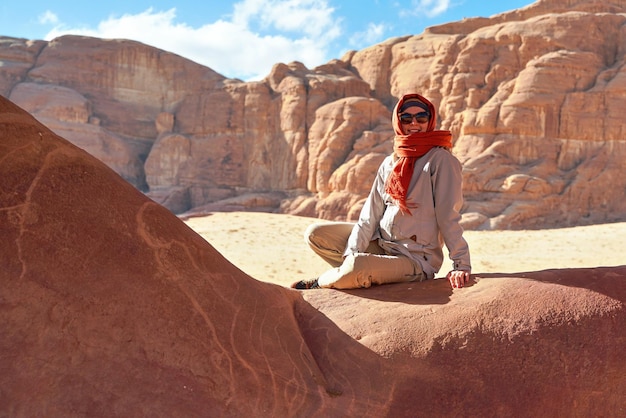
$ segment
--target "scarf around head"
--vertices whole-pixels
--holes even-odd
[[[395,107],[392,116],[392,123],[395,131],[394,144],[394,153],[397,159],[392,171],[385,184],[385,191],[396,201],[402,212],[410,214],[409,206],[416,208],[416,204],[409,204],[406,199],[416,160],[424,155],[434,147],[444,147],[450,149],[452,146],[450,130],[434,130],[436,123],[436,112],[433,104],[422,96],[418,94],[409,94],[402,97]],[[428,110],[431,116],[426,131],[407,135],[403,134],[402,127],[398,113],[411,106],[418,106]]]

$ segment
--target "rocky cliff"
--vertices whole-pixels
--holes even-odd
[[[418,35],[391,39],[310,70],[298,63],[277,64],[263,81],[251,82],[229,79],[179,56],[134,42],[66,36],[48,42],[0,37],[0,92],[58,133],[99,158],[151,198],[178,214],[233,209],[274,211],[333,219],[355,219],[381,159],[391,151],[390,111],[397,98],[408,91],[419,91],[439,107],[442,128],[452,130],[455,139],[454,152],[463,163],[465,199],[463,223],[467,229],[514,229],[577,225],[626,220],[626,140],[622,115],[626,107],[625,37],[626,1],[541,0],[525,8],[487,18],[475,18],[433,27]]]

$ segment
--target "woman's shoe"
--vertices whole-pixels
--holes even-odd
[[[304,290],[313,289],[321,289],[318,282],[318,278],[312,278],[314,279],[301,280],[296,282],[291,285],[291,288]]]

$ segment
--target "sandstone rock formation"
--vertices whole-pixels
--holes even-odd
[[[0,100],[0,303],[0,416],[232,416],[279,417],[306,416],[340,417],[533,416],[622,416],[626,411],[626,364],[622,359],[626,344],[626,266],[579,270],[559,270],[503,275],[478,275],[471,287],[454,291],[442,280],[345,292],[326,290],[304,293],[255,280],[240,271],[172,213],[145,196],[100,161],[58,136],[5,98]]]
[[[626,1],[599,2],[594,0],[540,0],[527,7],[487,18],[473,18],[429,28],[422,34],[391,39],[310,70],[298,63],[277,64],[263,81],[249,82],[229,79],[181,57],[134,42],[66,36],[48,42],[0,37],[0,93],[31,113],[57,133],[96,156],[147,195],[179,214],[232,208],[276,211],[332,219],[356,218],[377,165],[391,149],[390,110],[399,96],[415,89],[433,100],[440,109],[442,128],[454,132],[455,152],[464,165],[465,194],[464,227],[472,229],[513,229],[577,225],[626,220],[625,177],[626,146],[621,119],[626,107],[624,80]]]

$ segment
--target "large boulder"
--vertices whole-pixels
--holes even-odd
[[[504,274],[476,274],[470,287],[453,291],[444,280],[384,286],[354,291],[319,290],[302,293],[251,278],[226,260],[212,246],[169,211],[144,195],[97,159],[58,136],[15,105],[0,96],[0,312],[0,416],[326,416],[410,417],[421,416],[623,416],[626,412],[626,334],[626,266]]]

